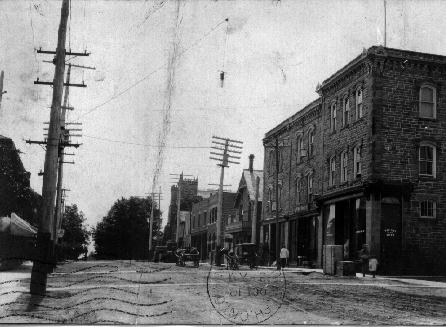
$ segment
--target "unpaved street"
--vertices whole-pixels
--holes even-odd
[[[233,272],[203,265],[199,268],[187,267],[178,267],[173,264],[120,261],[69,262],[60,266],[48,279],[48,295],[42,299],[28,295],[29,279],[2,279],[0,298],[0,323],[62,323],[85,324],[105,323],[142,324],[227,324],[240,323],[295,324],[446,324],[446,291],[444,287],[411,284],[396,280],[387,279],[327,277],[319,273],[301,273],[293,271],[280,272],[262,269],[252,271],[244,270]]]

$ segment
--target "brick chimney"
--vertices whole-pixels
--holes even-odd
[[[249,157],[249,171],[252,172],[253,172],[253,161],[255,156],[252,154],[250,154]]]

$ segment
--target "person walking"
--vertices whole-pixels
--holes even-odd
[[[363,248],[359,251],[359,256],[361,264],[362,272],[364,278],[368,267],[368,263],[370,255],[368,247],[368,244],[363,244]]]
[[[282,247],[280,253],[280,262],[282,270],[286,266],[288,262],[287,263],[289,256],[289,252],[287,248],[286,249],[285,244],[282,244]]]

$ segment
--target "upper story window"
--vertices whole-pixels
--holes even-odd
[[[271,214],[272,211],[272,190],[270,187],[268,190],[268,209]]]
[[[308,155],[309,157],[313,155],[314,153],[314,129],[310,129],[308,133]]]
[[[348,95],[344,97],[343,102],[343,126],[345,126],[349,124],[349,119],[350,103]]]
[[[310,174],[307,176],[307,180],[308,202],[309,204],[312,201],[313,197],[313,174]]]
[[[335,158],[334,156],[330,159],[329,180],[329,186],[331,186],[335,185],[335,179],[336,165]]]
[[[330,112],[330,124],[331,130],[333,133],[336,129],[336,119],[337,113],[336,108],[336,104],[334,101],[331,105]]]
[[[356,119],[360,119],[363,115],[363,91],[361,87],[356,90]]]
[[[279,184],[278,187],[278,199],[277,204],[278,210],[281,210],[282,208],[282,204],[281,206],[282,200],[282,185]]]
[[[419,102],[419,117],[436,119],[436,88],[433,87],[429,85],[424,85],[420,87]]]
[[[436,202],[431,200],[425,200],[420,202],[420,217],[423,218],[436,218]]]
[[[300,205],[301,201],[301,180],[302,179],[298,178],[296,180],[296,191],[295,193],[296,205]]]
[[[419,174],[425,176],[429,176],[436,177],[436,147],[430,143],[426,143],[422,142],[419,148]]]
[[[268,170],[270,175],[272,175],[274,173],[275,159],[274,155],[274,151],[270,151],[269,154],[269,168]]]
[[[345,182],[347,181],[348,173],[348,153],[349,152],[345,151],[341,153],[341,182]]]
[[[283,170],[284,161],[285,157],[284,153],[284,149],[279,149],[279,172],[282,172]]]
[[[361,166],[361,148],[358,146],[353,149],[354,167],[354,177],[358,177],[361,175],[361,171],[362,167]]]

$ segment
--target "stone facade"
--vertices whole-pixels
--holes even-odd
[[[297,173],[313,174],[313,197],[305,211],[298,208],[298,224],[315,209],[313,224],[307,231],[316,234],[315,248],[317,252],[312,259],[316,265],[323,265],[323,245],[342,245],[344,260],[357,260],[359,250],[367,243],[371,254],[379,259],[381,272],[388,273],[444,273],[446,269],[446,195],[444,191],[446,186],[444,150],[446,146],[446,101],[444,97],[446,90],[446,57],[380,47],[371,47],[325,81],[317,88],[320,98],[266,134],[264,141],[265,149],[264,235],[269,220],[275,217],[274,204],[269,208],[269,191],[275,181],[271,163],[276,159],[270,154],[275,138],[291,140],[289,146],[283,148],[283,161],[290,161],[290,169],[279,173],[279,182],[288,194],[282,196],[279,214],[281,242],[290,242],[289,230],[293,215],[292,204],[298,202],[297,195],[290,186]],[[315,128],[315,158],[307,157],[306,168],[294,168],[293,154],[293,136],[299,129],[296,122],[313,112],[315,118],[302,124],[302,129]],[[298,234],[298,244],[299,236],[308,239],[312,236]],[[292,250],[293,244],[287,244]]]

